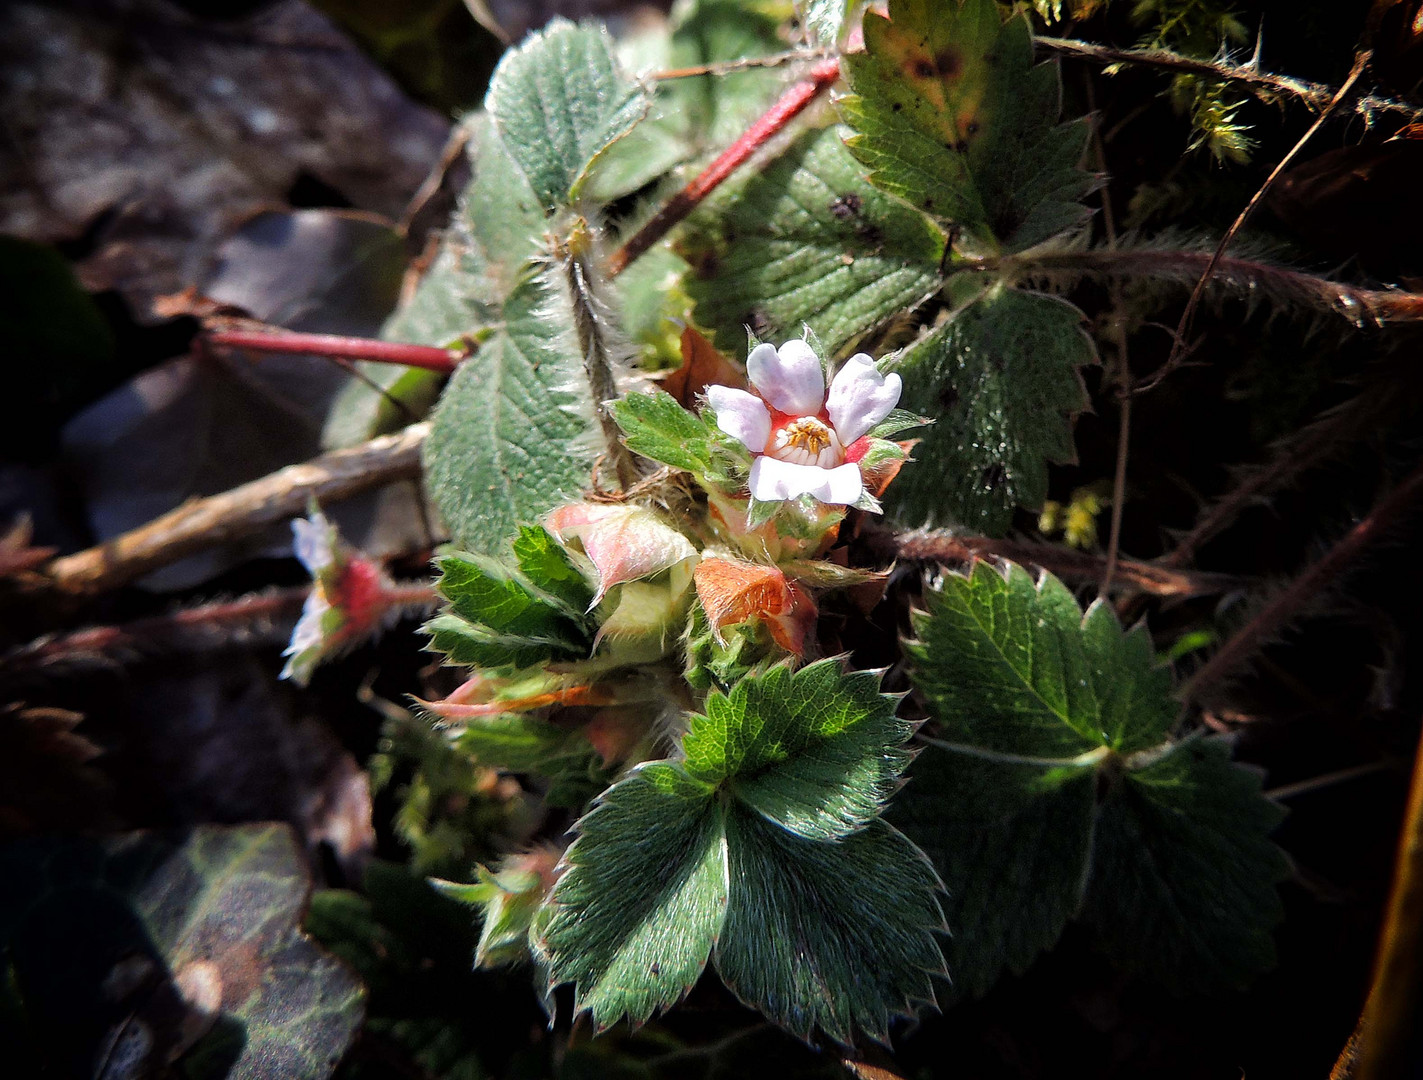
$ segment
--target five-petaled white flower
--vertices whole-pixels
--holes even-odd
[[[706,393],[720,429],[746,446],[755,456],[749,478],[750,495],[759,502],[783,501],[807,494],[826,504],[851,505],[859,501],[865,489],[859,463],[870,443],[864,437],[896,407],[903,387],[899,374],[882,375],[866,353],[853,355],[834,376],[827,396],[822,364],[806,341],[794,338],[778,348],[764,342],[748,355],[747,370],[754,393],[723,386],[708,386]]]

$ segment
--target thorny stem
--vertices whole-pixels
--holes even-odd
[[[686,217],[718,186],[819,97],[839,76],[839,59],[833,58],[819,62],[811,68],[807,78],[794,84],[739,138],[701,173],[670,199],[607,260],[603,270],[609,280],[614,279]]]
[[[1088,582],[1101,581],[1105,568],[1105,557],[1052,545],[983,537],[959,536],[942,532],[917,532],[899,537],[897,543],[899,558],[928,561],[959,563],[986,556],[994,556],[1020,563],[1037,565],[1066,580]],[[1150,563],[1119,558],[1115,574],[1118,584],[1158,596],[1182,598],[1228,592],[1242,587],[1246,582],[1233,575],[1169,569]]]
[[[37,669],[59,661],[81,659],[116,661],[157,651],[190,651],[228,647],[239,643],[282,641],[290,632],[290,623],[299,615],[310,591],[310,585],[269,590],[234,599],[202,604],[161,615],[134,620],[124,624],[92,627],[35,641],[0,658],[0,673]],[[372,605],[378,609],[407,611],[435,606],[441,599],[432,585],[407,581],[382,588]]]
[[[272,330],[268,331],[211,330],[203,333],[202,337],[206,344],[262,352],[321,356],[401,365],[450,374],[467,355],[467,351],[354,337]]]
[[[1346,97],[1367,67],[1371,54],[1367,49],[1358,54],[1348,77],[1310,127],[1276,165],[1222,237],[1190,295],[1177,327],[1167,359],[1150,377],[1137,383],[1132,392],[1139,393],[1151,390],[1181,364],[1187,350],[1186,337],[1196,310],[1218,264],[1232,241],[1288,165],[1302,150]]]
[[[419,476],[421,450],[430,428],[426,422],[409,426],[402,431],[288,467],[218,495],[195,499],[148,523],[97,546],[53,561],[46,570],[52,585],[74,595],[91,595],[119,586],[195,552],[234,540],[303,513],[312,498],[324,503],[338,501],[359,492]]]
[[[1341,315],[1358,327],[1423,321],[1423,294],[1391,290],[1365,289],[1252,259],[1224,257],[1214,261],[1209,253],[1174,249],[1127,249],[1114,250],[1100,249],[1058,252],[982,259],[954,265],[954,272],[996,273],[1019,279],[1065,275],[1144,278],[1195,279],[1210,267],[1212,280],[1248,293],[1263,290],[1273,291],[1281,300],[1298,302]]]
[[[1396,859],[1393,885],[1379,941],[1372,983],[1351,1047],[1358,1055],[1358,1069],[1351,1074],[1359,1080],[1399,1080],[1417,1076],[1423,1045],[1417,1018],[1423,1010],[1423,899],[1423,739],[1419,739],[1412,782]]]
[[[1340,572],[1381,535],[1423,492],[1423,466],[1419,466],[1406,478],[1337,544],[1223,645],[1192,677],[1180,692],[1183,699],[1192,700],[1233,671],[1251,656],[1301,609],[1318,596]]]
[[[1288,441],[1272,462],[1252,472],[1213,507],[1179,542],[1175,548],[1157,561],[1159,565],[1176,567],[1189,564],[1200,547],[1227,527],[1245,508],[1265,494],[1279,488],[1333,452],[1347,435],[1365,430],[1386,416],[1397,403],[1397,385],[1391,382],[1376,383],[1317,422],[1308,425]]]
[[[1189,57],[1162,48],[1122,49],[1077,40],[1035,36],[1034,47],[1049,54],[1088,61],[1105,65],[1128,64],[1202,76],[1245,85],[1262,97],[1281,94],[1297,99],[1313,110],[1323,110],[1340,92],[1333,87],[1263,71],[1253,65],[1239,66],[1220,61]],[[1373,95],[1361,95],[1351,102],[1352,110],[1366,118],[1379,113],[1395,112],[1411,118],[1423,113],[1418,105]]]

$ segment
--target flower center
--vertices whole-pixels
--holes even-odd
[[[812,465],[822,468],[833,468],[843,463],[843,450],[835,433],[830,427],[815,417],[803,416],[792,421],[774,432],[766,452],[776,459],[800,465]]]

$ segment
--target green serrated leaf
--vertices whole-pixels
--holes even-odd
[[[924,850],[943,877],[948,897],[943,908],[952,935],[944,942],[945,959],[953,980],[944,993],[945,1000],[983,996],[1005,969],[1021,975],[1041,952],[1053,946],[1080,905],[1093,819],[1096,771],[1088,765],[1064,765],[1057,768],[992,759],[930,745],[911,768],[912,781],[890,806],[887,816]]]
[[[943,973],[943,958],[933,932],[944,926],[935,894],[941,885],[928,861],[903,835],[879,819],[835,843],[816,842],[784,831],[755,814],[734,810],[727,814],[726,837],[731,887],[724,926],[715,950],[715,965],[724,982],[739,998],[796,1035],[808,1040],[817,1028],[843,1045],[851,1043],[857,1030],[885,1042],[891,1016],[913,1014],[916,1002],[933,1002],[931,975]]]
[[[558,600],[570,611],[581,614],[587,611],[592,601],[593,592],[582,572],[571,561],[561,545],[541,526],[522,526],[513,543],[513,552],[521,571],[533,584]]]
[[[709,785],[721,785],[739,801],[794,834],[815,840],[836,840],[867,826],[891,794],[911,755],[902,747],[914,727],[896,716],[897,699],[880,692],[877,672],[842,673],[839,661],[833,658],[816,662],[794,672],[782,664],[759,676],[742,679],[727,695],[715,691],[707,698],[705,715],[693,717],[682,747],[688,773]]]
[[[442,574],[436,583],[439,591],[450,603],[454,613],[464,619],[504,633],[555,636],[571,631],[576,634],[582,613],[497,561],[486,557],[448,551],[435,560]]]
[[[579,835],[567,854],[568,867],[556,886],[542,944],[548,950],[551,983],[574,982],[576,1011],[589,1010],[600,1032],[625,1016],[636,1025],[680,999],[701,974],[724,917],[729,889],[723,816],[710,788],[670,762],[646,764],[609,789],[579,825]]]
[[[1010,564],[1005,575],[979,562],[967,577],[950,573],[913,621],[918,639],[908,645],[916,679],[942,732],[919,757],[911,785],[891,815],[932,857],[949,891],[952,940],[946,947],[958,994],[981,995],[1005,969],[1020,972],[1058,937],[1068,918],[1079,913],[1096,926],[1117,959],[1184,990],[1235,986],[1270,964],[1269,929],[1279,914],[1273,885],[1284,875],[1284,857],[1266,836],[1280,818],[1250,774],[1228,763],[1225,747],[1202,740],[1168,741],[1179,707],[1143,627],[1124,632],[1109,605],[1098,602],[1084,614],[1070,593],[1049,574],[1035,587],[1027,572]]]
[[[567,294],[559,283],[543,275],[527,279],[504,305],[505,326],[457,370],[436,408],[424,454],[427,483],[436,505],[459,545],[484,554],[501,554],[523,525],[540,518],[559,503],[574,500],[588,480],[596,451],[596,423]]]
[[[701,418],[686,409],[665,391],[653,390],[646,393],[631,393],[613,404],[611,411],[614,419],[624,434],[624,442],[631,449],[649,459],[703,476],[713,468],[712,446],[716,436]]]
[[[1182,744],[1155,762],[1127,773],[1108,795],[1100,810],[1092,856],[1092,873],[1082,917],[1095,928],[1108,953],[1122,966],[1137,971],[1179,993],[1206,992],[1239,987],[1275,963],[1271,930],[1283,914],[1275,886],[1291,872],[1287,858],[1266,836],[1285,817],[1282,809],[1261,796],[1260,776],[1231,762],[1226,744],[1201,738]]]
[[[688,284],[699,322],[711,328],[721,349],[744,357],[748,324],[762,338],[775,341],[801,335],[804,323],[820,338],[826,355],[835,355],[892,316],[919,302],[936,287],[945,238],[927,220],[864,182],[861,169],[841,143],[842,128],[801,134],[766,170],[719,199],[697,221],[707,231],[690,235],[683,245],[696,273]]]
[[[510,152],[544,209],[550,212],[575,200],[595,160],[613,143],[627,134],[646,112],[649,102],[638,86],[617,69],[609,36],[601,27],[590,24],[579,26],[558,18],[505,55],[493,74],[486,107]]]
[[[305,1078],[330,1077],[361,1021],[365,996],[353,973],[301,933],[298,924],[310,887],[309,871],[290,830],[283,825],[201,826],[186,833],[137,833],[100,839],[70,838],[19,842],[0,857],[0,975],[19,989],[44,1073],[91,1076],[96,1062],[127,1061],[133,1075],[166,1070],[176,1057],[184,1075],[199,1077],[276,1075]],[[194,1015],[215,1010],[216,1018],[204,1036],[180,1023],[188,1014],[173,1003],[187,997]]]
[[[865,51],[846,55],[843,66],[854,95],[841,100],[842,113],[855,132],[849,148],[871,170],[870,181],[961,231],[966,248],[982,253],[1024,250],[1081,224],[1089,214],[1079,202],[1095,185],[1095,178],[1077,168],[1089,133],[1085,121],[1057,124],[1062,97],[1056,65],[1035,65],[1028,18],[1020,11],[1003,23],[996,0],[890,0],[888,18],[870,11],[864,19]]]
[[[541,636],[537,634],[510,634],[494,631],[446,612],[431,619],[420,628],[430,639],[430,648],[445,655],[448,663],[494,671],[526,668],[550,659],[576,659],[586,656],[590,649],[572,636]]]
[[[1078,369],[1097,360],[1093,346],[1081,327],[1082,315],[1075,307],[1057,298],[996,286],[904,352],[897,369],[904,379],[903,407],[937,417],[913,452],[916,464],[904,470],[884,495],[889,512],[907,525],[950,522],[994,536],[1007,532],[1017,506],[1037,508],[1047,496],[1048,462],[1068,463],[1076,459],[1070,418],[1089,404]]]
[[[563,771],[569,760],[576,759],[578,764],[588,764],[595,752],[580,732],[560,728],[545,720],[523,713],[504,713],[470,720],[462,725],[451,742],[481,765],[511,772],[537,772],[546,776]]]
[[[747,1003],[805,1039],[817,1029],[847,1044],[859,1029],[883,1039],[889,1018],[930,997],[929,975],[943,968],[933,933],[942,926],[935,875],[921,853],[876,815],[909,756],[900,748],[912,726],[894,718],[895,699],[880,693],[877,672],[842,673],[835,659],[792,672],[783,665],[709,697],[707,715],[693,717],[680,760],[646,763],[606,792],[582,822],[549,907],[544,941],[553,982],[575,981],[578,1007],[590,1009],[600,1030],[625,1016],[636,1024],[673,1003],[693,984],[711,953],[726,983]]]
[[[968,576],[945,575],[940,589],[928,595],[928,611],[915,613],[912,620],[917,639],[906,646],[915,663],[915,681],[933,707],[945,741],[969,744],[1000,753],[1042,758],[1070,758],[1106,748],[1126,755],[1164,742],[1180,710],[1171,693],[1170,670],[1157,666],[1149,635],[1143,626],[1124,633],[1109,604],[1097,602],[1084,617],[1074,595],[1053,575],[1043,574],[1036,585],[1025,569],[1008,563],[1006,576],[985,562],[976,562]]]

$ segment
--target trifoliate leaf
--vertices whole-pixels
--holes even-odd
[[[870,11],[864,18],[865,52],[846,54],[843,66],[854,95],[841,101],[842,113],[856,133],[847,145],[870,170],[870,181],[960,231],[965,246],[979,253],[1025,250],[1083,223],[1088,213],[1079,201],[1094,187],[1095,178],[1077,168],[1089,132],[1085,121],[1057,124],[1061,103],[1059,76],[1054,63],[1036,65],[1028,20],[1020,11],[1002,24],[996,0],[890,0],[888,18]]]
[[[808,1040],[817,1028],[843,1045],[851,1042],[857,1030],[884,1042],[891,1016],[912,1014],[916,1003],[933,1001],[932,974],[943,974],[943,957],[932,933],[944,924],[935,893],[941,887],[930,863],[902,834],[880,820],[834,843],[817,842],[783,831],[767,820],[738,808],[727,813],[726,838],[731,886],[725,922],[713,956],[718,973],[736,995],[794,1034]]]
[[[6,1060],[26,1075],[94,1076],[96,1061],[111,1075],[156,1075],[175,1070],[192,1077],[281,1076],[320,1079],[331,1075],[362,1020],[365,993],[352,972],[302,934],[298,924],[310,890],[310,870],[287,826],[201,826],[185,833],[137,833],[99,838],[73,837],[22,841],[6,848],[0,867],[0,974],[18,1000],[8,1017],[29,1030],[7,1030]]]
[[[1138,971],[1180,993],[1237,988],[1276,961],[1271,929],[1283,915],[1275,885],[1289,875],[1289,860],[1266,836],[1284,817],[1283,810],[1261,796],[1260,776],[1230,762],[1228,747],[1214,740],[1199,739],[1182,744],[1155,762],[1127,772],[1100,806],[1092,852],[1092,873],[1082,914],[1120,965]]]
[[[698,977],[709,955],[743,1001],[805,1038],[817,1029],[845,1043],[860,1029],[882,1039],[888,1019],[929,996],[929,973],[941,970],[941,955],[932,934],[941,926],[934,873],[914,846],[874,816],[908,757],[900,747],[910,726],[893,718],[894,699],[881,694],[874,672],[842,674],[836,661],[827,659],[793,674],[784,666],[747,678],[728,695],[712,693],[706,715],[692,717],[682,760],[647,763],[608,790],[581,823],[549,907],[544,939],[553,982],[575,981],[578,1008],[591,1010],[600,1029],[625,1016],[637,1024],[676,1001]]]
[[[504,305],[505,326],[458,368],[435,411],[424,454],[428,489],[458,544],[484,554],[502,554],[521,526],[538,519],[559,503],[573,500],[587,483],[597,446],[592,396],[583,367],[569,300],[560,282],[540,274],[519,286]]]
[[[486,107],[519,169],[546,210],[551,211],[574,200],[596,159],[613,143],[627,134],[646,112],[649,102],[637,85],[618,70],[607,31],[591,24],[579,26],[557,19],[504,56],[492,77]]]
[[[675,763],[645,764],[608,790],[585,819],[567,857],[569,865],[554,891],[552,913],[543,934],[553,983],[574,982],[576,1011],[589,1010],[599,1031],[626,1017],[636,1025],[680,999],[700,975],[723,921],[729,888],[723,814],[711,787],[690,777]]]
[[[919,302],[936,287],[945,238],[921,216],[866,184],[860,167],[842,145],[843,128],[804,133],[764,171],[724,196],[711,200],[711,211],[697,219],[705,233],[688,236],[683,247],[696,272],[687,289],[695,300],[697,320],[714,331],[720,349],[744,357],[748,324],[763,339],[778,341],[801,334],[804,323],[819,337],[826,356],[836,354],[884,321]]]
[[[790,832],[814,840],[836,840],[862,828],[879,813],[911,756],[902,746],[914,727],[896,716],[897,699],[881,693],[875,672],[842,673],[838,660],[828,658],[794,672],[780,664],[761,676],[741,680],[727,695],[715,691],[708,697],[705,716],[694,716],[683,744],[687,772],[710,785],[722,784],[743,803]]]
[[[938,725],[890,816],[932,857],[950,894],[948,956],[957,994],[980,995],[1006,968],[1018,973],[1057,938],[1069,917],[1078,913],[1098,928],[1114,957],[1182,990],[1237,986],[1272,960],[1269,931],[1279,912],[1274,886],[1283,874],[1284,857],[1266,837],[1280,816],[1249,773],[1229,763],[1224,747],[1202,740],[1168,741],[1179,708],[1144,628],[1123,632],[1110,606],[1098,601],[1084,615],[1071,594],[1049,574],[1035,587],[1025,570],[1010,565],[1005,575],[979,562],[967,577],[949,573],[913,622],[918,639],[908,644],[916,680]]]
[[[1047,496],[1048,462],[1067,463],[1076,459],[1070,418],[1089,404],[1078,369],[1097,360],[1091,341],[1081,329],[1081,312],[1058,298],[996,286],[904,352],[897,368],[904,380],[903,407],[938,418],[912,452],[916,462],[902,472],[884,495],[890,513],[906,524],[952,522],[993,536],[1007,531],[1016,507],[1038,508]]]

